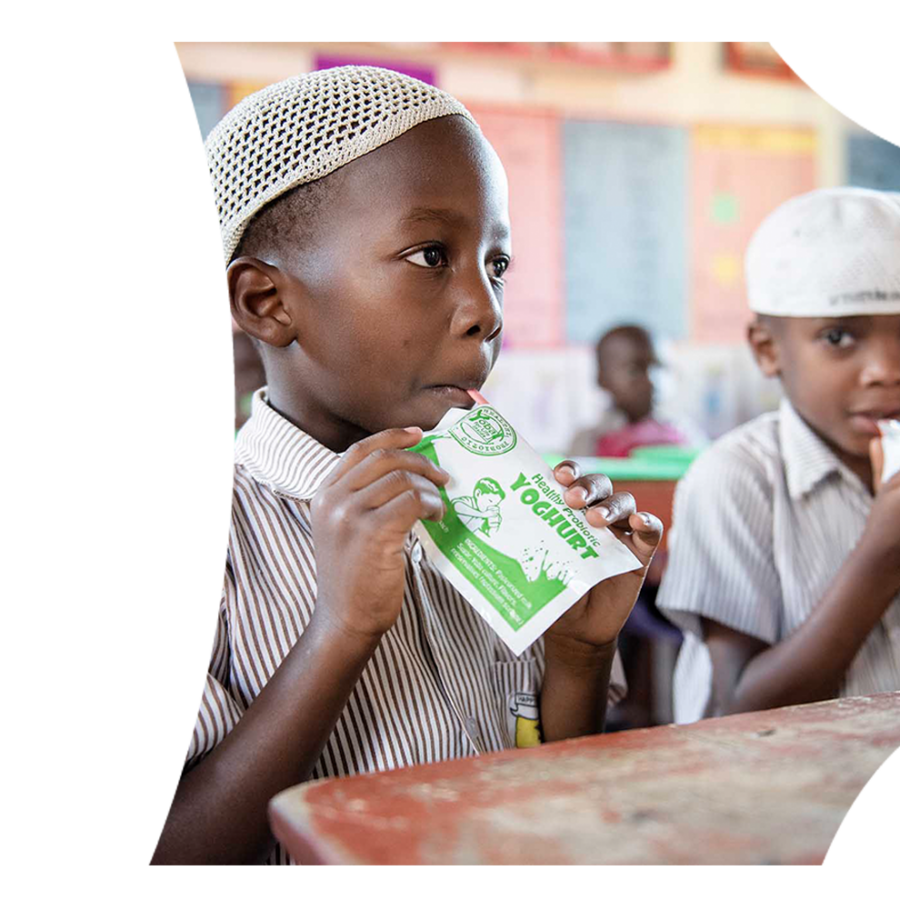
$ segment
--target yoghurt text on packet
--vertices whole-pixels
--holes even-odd
[[[588,525],[583,510],[570,509],[563,497],[564,489],[548,466],[496,409],[477,395],[474,409],[451,409],[432,432],[427,432],[412,450],[427,457],[451,474],[448,484],[440,490],[447,511],[440,522],[419,521],[414,528],[430,560],[518,656],[540,637],[558,618],[600,581],[640,567],[637,559],[611,532]]]
[[[881,441],[883,449],[884,460],[882,476],[882,483],[887,481],[900,470],[900,420],[883,420],[878,422],[881,435]]]

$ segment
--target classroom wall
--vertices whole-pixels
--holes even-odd
[[[741,257],[748,238],[765,213],[789,196],[816,187],[851,183],[900,190],[900,149],[863,132],[795,78],[733,72],[724,67],[724,44],[672,43],[670,65],[661,69],[653,60],[623,70],[563,59],[540,58],[525,45],[475,49],[435,44],[177,43],[203,134],[240,98],[265,84],[331,62],[369,62],[397,67],[437,84],[467,103],[504,162],[510,179],[515,264],[506,289],[506,338],[503,353],[484,390],[540,451],[565,451],[571,435],[596,417],[608,401],[595,385],[591,344],[604,329],[624,319],[644,323],[655,335],[666,366],[660,377],[661,406],[668,414],[691,420],[712,437],[778,403],[778,385],[761,379],[742,341],[746,324]]]

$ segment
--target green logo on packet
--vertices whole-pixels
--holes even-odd
[[[472,453],[483,456],[496,456],[506,453],[515,447],[517,439],[516,434],[511,425],[492,408],[482,406],[476,408],[450,429],[449,433],[459,444]]]

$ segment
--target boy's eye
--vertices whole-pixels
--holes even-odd
[[[446,262],[442,248],[432,246],[422,249],[406,257],[406,260],[420,267],[435,268],[439,267]]]
[[[822,335],[822,339],[830,346],[843,349],[851,346],[854,342],[853,335],[845,329],[836,327],[826,330]]]
[[[499,257],[490,261],[493,269],[493,276],[496,278],[502,278],[509,266],[510,260],[505,257]]]

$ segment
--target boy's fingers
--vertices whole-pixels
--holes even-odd
[[[407,534],[419,519],[438,521],[443,517],[444,507],[438,492],[434,489],[420,492],[412,490],[399,493],[392,499],[369,514],[378,529],[388,530],[401,534]]]
[[[586,517],[589,524],[595,527],[602,527],[619,524],[621,527],[636,510],[636,504],[633,495],[628,492],[617,492],[587,510]]]
[[[361,490],[392,472],[410,472],[418,474],[439,486],[445,485],[449,480],[449,474],[426,457],[419,454],[396,449],[376,448],[350,470],[344,474],[340,480],[341,488],[350,491]]]
[[[873,471],[873,486],[876,492],[881,484],[884,464],[884,455],[883,446],[880,438],[872,438],[869,445],[870,455]]]
[[[586,506],[591,506],[613,495],[613,487],[609,478],[601,474],[588,474],[578,478],[570,484],[564,493],[564,497],[569,506],[576,509],[580,509]]]
[[[580,468],[576,462],[567,459],[555,466],[553,471],[557,481],[565,486],[571,485],[580,475]]]
[[[328,485],[334,484],[345,474],[376,450],[383,449],[407,449],[416,445],[422,438],[423,432],[421,428],[416,427],[388,429],[369,436],[352,445],[345,453],[340,464],[323,484]]]
[[[656,516],[646,512],[637,512],[631,514],[628,521],[628,526],[632,529],[631,542],[633,550],[643,565],[648,566],[663,536],[663,524]]]
[[[375,510],[385,505],[401,494],[408,492],[416,494],[421,499],[428,495],[431,499],[436,498],[443,510],[443,502],[437,489],[432,482],[418,473],[402,470],[394,470],[358,491],[355,495],[361,505],[355,507],[361,511]]]

